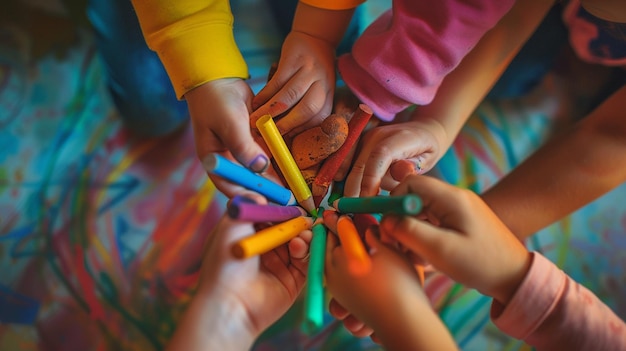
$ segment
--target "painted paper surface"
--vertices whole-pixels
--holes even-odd
[[[196,157],[190,128],[165,139],[141,140],[126,132],[104,85],[104,72],[91,38],[86,34],[61,57],[51,52],[36,59],[17,59],[7,42],[0,41],[0,267],[0,350],[162,350],[195,288],[202,244],[225,209],[226,199],[212,186]],[[538,147],[562,121],[552,117],[566,101],[549,76],[539,88],[524,99],[483,103],[439,165],[431,173],[452,183],[479,192],[489,187]],[[626,187],[622,186],[528,240],[529,247],[542,252],[583,285],[592,290],[622,317],[626,318],[626,255],[626,209],[623,205]],[[463,350],[525,350],[529,347],[502,334],[489,320],[490,300],[435,273],[426,280],[426,291]],[[265,333],[254,349],[259,350],[379,350],[370,340],[353,338],[327,314],[324,329],[311,337],[300,331],[302,300],[288,314]],[[278,55],[280,39],[265,27],[262,12],[256,7],[232,6],[242,25],[237,29],[238,41],[248,62],[255,92],[262,86],[269,66]]]

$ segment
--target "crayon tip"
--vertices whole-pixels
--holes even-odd
[[[308,198],[302,201],[301,200],[300,206],[305,209],[308,213],[314,217],[318,217],[318,213],[313,200],[312,196],[309,196]]]

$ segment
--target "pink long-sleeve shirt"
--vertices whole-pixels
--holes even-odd
[[[533,346],[538,350],[556,351],[561,350],[609,350],[613,351],[626,350],[626,324],[609,308],[587,289],[573,280],[542,255],[534,253],[533,261],[529,272],[509,303],[505,307],[494,300],[491,310],[491,317],[496,326],[504,332]]]
[[[423,105],[431,102],[444,77],[456,67],[467,53],[476,45],[480,38],[500,20],[512,7],[514,0],[442,0],[432,1],[394,0],[392,9],[383,14],[367,28],[355,43],[350,54],[342,55],[338,61],[338,68],[342,78],[351,90],[361,101],[370,106],[378,117],[386,121],[392,120],[397,113],[414,104]]]

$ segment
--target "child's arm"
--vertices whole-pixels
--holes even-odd
[[[592,201],[626,181],[626,132],[626,120],[623,116],[623,112],[626,108],[626,85],[610,97],[589,115],[567,131],[551,140],[481,196],[518,238],[525,238]]]
[[[525,238],[601,196],[626,180],[626,170],[621,166],[626,160],[626,120],[622,117],[626,104],[626,84],[575,125],[549,141],[492,188],[484,193],[483,198],[518,237]],[[626,58],[623,54],[625,38],[613,34],[623,30],[626,19],[626,2],[609,0],[583,0],[580,10],[575,1],[566,8],[564,16],[570,30],[570,43],[579,57],[586,61],[612,66],[626,65]],[[584,16],[580,11],[586,11]]]
[[[492,313],[496,324],[515,337],[522,338],[532,345],[548,350],[570,350],[574,349],[613,350],[626,348],[626,325],[621,321],[591,293],[573,281],[540,255],[530,253],[477,195],[470,191],[454,187],[439,180],[425,176],[409,176],[390,195],[413,193],[421,196],[424,206],[419,218],[427,218],[429,222],[410,217],[384,216],[381,223],[381,232],[398,241],[405,247],[422,257],[440,271],[455,280],[494,298]]]
[[[355,277],[349,271],[346,257],[334,234],[329,234],[326,258],[326,280],[329,291],[339,303],[374,331],[372,337],[378,341],[388,350],[458,350],[448,330],[434,311],[423,291],[415,268],[398,252],[384,245],[369,230],[365,239],[371,249],[372,269],[364,276]]]
[[[346,182],[346,195],[351,196],[376,194],[382,178],[391,163],[398,160],[412,158],[415,162],[419,157],[421,172],[428,172],[446,152],[471,114],[525,42],[529,38],[555,1],[532,0],[516,2],[511,9],[498,23],[495,27],[486,33],[472,50],[468,52],[459,65],[444,78],[432,101],[426,105],[417,107],[410,118],[437,141],[438,145],[427,145],[423,142],[415,148],[415,141],[390,137],[374,145],[365,145],[354,162],[350,176]],[[398,142],[412,147],[411,151],[407,152],[407,147],[398,148]],[[354,85],[359,81],[362,76],[354,77]],[[387,100],[380,98],[373,103],[377,104]],[[421,89],[414,87],[410,92]],[[361,88],[368,85],[359,85]]]
[[[233,30],[233,18],[228,0],[182,0],[178,1],[156,0],[132,0],[145,39],[149,47],[158,54],[168,74],[178,98],[185,99],[188,105],[193,128],[197,155],[200,160],[213,151],[231,155],[242,165],[256,172],[261,172],[269,166],[269,159],[259,144],[253,139],[249,125],[249,116],[253,93],[249,85],[244,80],[249,76],[247,66],[235,42]],[[234,193],[225,182],[215,177],[211,178],[221,191],[230,196]]]
[[[535,347],[539,350],[618,350],[626,347],[626,324],[590,291],[576,282],[539,253],[534,253],[533,263],[522,284],[506,306],[494,301],[492,305],[491,316],[494,322],[502,331]]]
[[[458,0],[426,1],[399,0],[394,2],[392,10],[385,13],[367,28],[355,43],[352,52],[339,58],[338,67],[342,77],[348,86],[362,102],[372,107],[376,115],[386,122],[392,120],[396,114],[412,105],[426,105],[431,102],[445,76],[456,68],[463,58],[477,43],[512,7],[515,1],[510,0],[500,1],[480,0],[462,1]],[[517,34],[512,32],[511,41],[515,42]],[[496,47],[496,53],[500,53],[500,48]]]
[[[247,66],[235,42],[233,31],[233,17],[228,0],[186,0],[182,1],[154,0],[132,0],[145,39],[149,47],[157,53],[166,69],[176,92],[176,96],[180,99],[190,90],[210,81],[225,78],[237,78],[246,79],[248,75]]]
[[[289,132],[293,135],[319,124],[331,111],[335,85],[335,50],[339,44],[352,18],[356,6],[365,0],[350,0],[332,1],[308,0],[298,2],[291,32],[285,39],[277,69],[267,84],[254,98],[252,107],[254,111],[251,117],[252,123],[265,114],[276,116],[289,111],[277,121],[277,126],[282,134]]]

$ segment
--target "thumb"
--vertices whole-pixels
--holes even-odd
[[[224,144],[236,160],[245,167],[256,173],[262,173],[269,167],[270,161],[265,151],[257,142],[257,140],[262,141],[259,137],[256,141],[252,136],[252,134],[248,134],[243,140],[234,138],[229,139],[224,137]],[[250,132],[255,133],[255,130]]]

